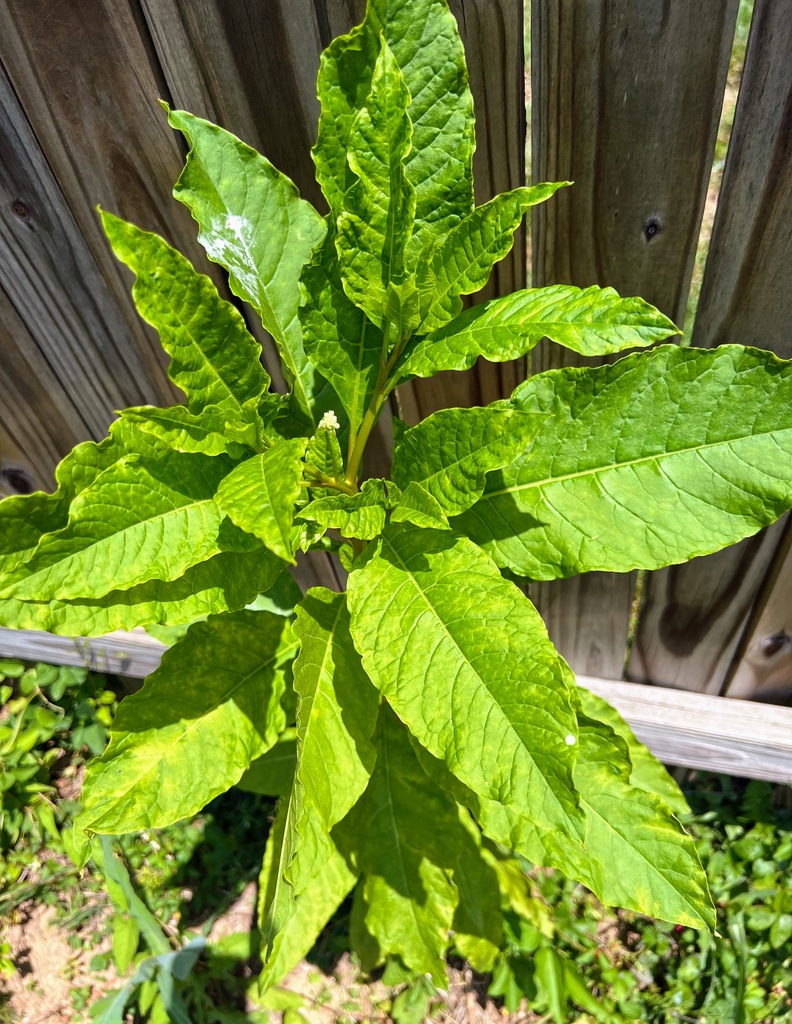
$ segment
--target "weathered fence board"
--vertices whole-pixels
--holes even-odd
[[[792,2],[788,0],[757,0],[707,263],[694,326],[693,343],[705,347],[728,343],[756,344],[786,358],[792,357],[792,96]],[[744,632],[752,607],[778,604],[763,592],[765,578],[773,563],[784,527],[782,522],[760,535],[709,558],[649,575],[646,587],[646,607],[641,618],[630,668],[630,677],[718,693],[727,686],[730,673],[744,643]]]
[[[750,697],[770,702],[792,703],[792,523],[788,520],[784,538],[777,552],[774,567],[758,600],[742,644],[742,654],[729,684],[728,695],[736,697]]]
[[[737,0],[717,4],[703,16],[696,4],[574,2],[535,0],[532,4],[532,180],[571,180],[575,184],[533,211],[533,284],[612,285],[623,294],[640,294],[678,322],[683,322],[736,19]],[[542,613],[551,616],[551,636],[577,671],[621,677],[635,575],[602,579],[592,575],[531,588]],[[537,347],[534,370],[586,363],[553,345]]]
[[[129,402],[145,399],[139,382],[146,379],[145,367],[133,345],[118,343],[129,335],[68,205],[4,71],[0,68],[0,205],[0,258],[3,268],[3,286],[73,407],[77,409],[85,431],[95,437],[102,436],[116,409]]]

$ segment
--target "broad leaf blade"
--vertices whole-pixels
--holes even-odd
[[[496,842],[515,851],[536,864],[553,867],[590,888],[603,903],[695,927],[713,927],[714,915],[704,875],[692,839],[685,833],[662,799],[630,782],[631,765],[625,744],[608,726],[581,716],[580,749],[574,776],[586,822],[582,841],[571,840],[559,832],[533,823],[500,802],[476,796],[425,751],[415,747],[422,766],[431,777],[472,810],[484,833]]]
[[[313,152],[318,178],[332,210],[337,217],[350,179],[346,157],[351,127],[358,110],[365,104],[379,47],[378,41],[381,34],[394,55],[412,99],[410,115],[413,126],[413,144],[406,160],[407,175],[416,192],[416,222],[410,244],[410,255],[413,259],[435,239],[446,233],[473,209],[472,153],[475,147],[472,99],[469,88],[464,53],[455,19],[444,0],[418,0],[408,5],[399,0],[370,0],[365,24],[334,41],[322,57],[318,86],[322,107],[317,145]]]
[[[117,589],[123,590],[154,579],[169,581],[178,578],[190,567],[224,550],[220,527],[223,515],[214,500],[214,491],[229,467],[223,460],[171,452],[156,460],[134,455],[124,457],[102,473],[71,502],[68,525],[64,529],[43,539],[29,562],[8,574],[0,584],[0,597],[39,601],[100,598]]]
[[[383,347],[382,333],[348,297],[343,287],[338,266],[334,228],[328,226],[328,234],[312,260],[304,269],[301,281],[303,303],[299,312],[306,352],[313,365],[330,383],[338,396],[348,417],[350,436],[356,435],[373,394]]]
[[[222,300],[208,277],[198,274],[186,259],[157,235],[143,230],[103,211],[101,220],[116,257],[135,273],[133,296],[140,315],[158,331],[163,347],[172,359],[168,372],[171,379],[185,394],[190,412],[199,413],[207,406],[217,406],[241,424],[255,424],[255,414],[250,404],[265,400],[270,388],[270,379],[260,362],[260,346],[249,333],[239,312],[229,303]]]
[[[319,498],[310,503],[297,514],[299,518],[318,523],[325,528],[338,529],[342,536],[369,540],[377,536],[384,529],[387,501],[383,480],[371,479],[363,482],[360,492],[353,496],[340,494]]]
[[[110,743],[104,755],[89,767],[83,794],[84,809],[80,819],[83,829],[112,834],[165,826],[197,812],[215,796],[234,785],[253,761],[273,745],[286,722],[280,704],[285,682],[278,663],[282,657],[280,642],[287,620],[264,612],[243,611],[230,615],[214,616],[191,627],[184,639],[164,654],[161,665],[148,679],[141,691],[123,700],[113,725]]]
[[[259,538],[273,553],[287,561],[293,561],[292,526],[296,502],[301,492],[302,460],[307,444],[306,439],[298,438],[277,443],[270,449],[247,460],[238,466],[222,481],[216,496],[217,504],[239,528]]]
[[[261,439],[261,423],[258,419],[257,403],[246,408],[243,414],[249,417],[241,423],[234,417],[232,422],[222,407],[215,405],[205,406],[199,415],[180,405],[164,408],[149,406],[132,407],[124,410],[122,415],[140,430],[175,450],[188,453],[201,453],[209,455],[228,454],[236,458],[244,452],[244,448],[256,449],[263,446]]]
[[[291,790],[296,762],[296,729],[286,729],[272,748],[251,763],[250,767],[246,770],[237,784],[238,788],[248,792],[272,796],[288,796]]]
[[[483,493],[487,472],[506,466],[528,450],[541,420],[535,415],[511,408],[507,403],[498,403],[481,408],[451,409],[441,410],[404,432],[393,453],[392,473],[395,484],[404,490],[416,484],[436,501],[445,515],[457,515],[473,504]]]
[[[268,589],[283,572],[284,563],[260,544],[249,551],[226,551],[190,568],[179,578],[170,582],[152,580],[123,591],[112,591],[98,599],[80,598],[67,601],[40,601],[9,598],[0,600],[0,624],[19,628],[43,630],[65,636],[101,636],[117,629],[131,630],[137,627],[155,624],[174,626],[189,624],[210,614],[239,610]],[[123,672],[123,661],[116,668]]]
[[[356,179],[344,195],[343,209],[337,221],[336,247],[345,291],[356,305],[363,309],[373,322],[382,327],[389,285],[402,283],[405,276],[404,253],[412,231],[415,208],[415,193],[405,174],[405,159],[411,147],[412,128],[407,111],[410,99],[402,74],[387,43],[382,41],[365,106],[357,114],[350,130],[347,159]]]
[[[276,344],[293,387],[298,408],[314,422],[314,396],[322,386],[305,355],[298,317],[300,271],[325,234],[324,222],[308,203],[300,199],[296,187],[267,160],[231,134],[184,111],[170,111],[169,123],[184,134],[191,148],[185,168],[174,189],[174,196],[187,206],[200,227],[199,238],[210,259],[227,268],[232,291],[255,308]]]
[[[626,571],[683,562],[732,544],[775,520],[792,505],[792,476],[784,469],[792,451],[792,364],[763,351],[732,346],[703,350],[666,346],[601,367],[551,371],[535,376],[518,388],[512,399],[517,408],[548,414],[527,457],[490,476],[482,499],[455,524],[484,547],[498,563],[533,579],[550,579],[593,570]]]
[[[348,592],[353,635],[367,673],[415,737],[475,792],[502,801],[545,825],[575,834],[580,816],[572,781],[576,723],[561,663],[536,610],[514,585],[503,579],[493,563],[468,540],[448,533],[392,525],[358,560],[350,576]],[[486,733],[470,723],[487,723]]]
[[[464,370],[472,367],[479,356],[494,362],[508,361],[523,356],[545,337],[584,356],[608,355],[631,347],[651,345],[679,332],[674,323],[639,297],[621,298],[613,289],[594,286],[582,289],[567,285],[524,290],[474,306],[414,344],[399,369],[400,376],[430,377],[443,370]]]
[[[334,851],[329,830],[347,814],[363,792],[373,771],[376,754],[371,738],[377,721],[379,696],[365,674],[351,638],[345,596],[320,588],[310,589],[297,609],[295,630],[302,646],[294,665],[294,687],[297,697],[297,762],[291,799],[294,809],[285,843],[290,848],[285,873],[296,894],[305,891]]]
[[[355,883],[356,876],[347,865],[344,858],[333,845],[332,851],[318,875],[304,892],[294,900],[290,916],[283,927],[278,930],[264,959],[264,966],[259,979],[259,990],[262,994],[281,981],[311,949],[322,930]],[[269,919],[277,903],[280,886],[285,884],[282,874],[284,833],[289,804],[288,798],[283,798],[280,803],[277,815],[269,834],[260,878],[258,915],[259,925],[266,937]]]
[[[475,292],[485,285],[496,262],[506,256],[512,247],[514,234],[527,210],[551,197],[566,182],[522,187],[502,194],[474,210],[435,245],[432,251],[418,263],[418,285],[421,291],[421,333],[433,331],[458,315],[462,309],[461,296]]]
[[[442,960],[458,899],[457,892],[451,880],[445,842],[460,830],[455,801],[431,782],[415,759],[406,730],[383,708],[375,736],[377,763],[367,790],[335,832],[339,843],[364,878],[365,925],[378,944],[382,955],[398,955],[410,969],[431,975],[435,985],[446,986],[446,971]]]

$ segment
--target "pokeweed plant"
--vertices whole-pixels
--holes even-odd
[[[281,797],[264,858],[260,894],[264,988],[277,982],[310,947],[329,917],[352,890],[351,934],[365,967],[393,958],[442,985],[449,943],[479,969],[492,967],[501,941],[501,905],[515,892],[515,852],[585,883],[601,900],[693,927],[712,927],[714,912],[692,842],[673,816],[682,800],[672,781],[608,705],[576,684],[529,599],[504,573],[542,581],[594,570],[652,569],[714,551],[758,530],[792,506],[792,365],[760,350],[731,346],[705,351],[667,345],[596,368],[557,369],[531,377],[507,399],[482,408],[446,409],[397,434],[390,480],[362,478],[366,443],[390,393],[411,378],[521,357],[544,337],[588,357],[649,345],[679,333],[671,321],[643,301],[601,287],[528,289],[464,309],[462,298],[483,286],[527,211],[566,183],[518,188],[476,207],[473,188],[474,121],[463,50],[445,0],[370,0],[364,23],[330,44],[319,69],[320,123],[313,160],[330,212],[322,218],[266,159],[220,128],[180,110],[167,115],[191,148],[174,195],[191,210],[209,258],[226,268],[233,293],[256,310],[279,351],[290,394],[276,395],[240,313],[162,239],[103,212],[112,250],[135,273],[134,296],[141,315],[158,330],[185,405],[126,409],[101,444],[81,444],[59,465],[56,493],[9,498],[0,504],[0,608],[3,623],[83,636],[152,624],[189,627],[139,692],[122,701],[105,754],[89,766],[72,846],[77,859],[88,856],[91,836],[160,827],[192,814],[240,780]],[[291,618],[255,597],[278,585],[297,553],[327,544],[327,530],[340,537],[349,590],[310,589]]]

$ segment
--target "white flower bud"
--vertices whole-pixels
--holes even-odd
[[[332,431],[339,430],[340,424],[333,410],[328,410],[323,415],[318,424],[318,429],[334,430]]]

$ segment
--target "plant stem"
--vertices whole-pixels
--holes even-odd
[[[377,379],[371,401],[362,421],[354,443],[350,448],[345,480],[347,485],[354,488],[353,494],[358,492],[357,481],[360,467],[368,440],[386,399],[394,385],[390,380],[390,375],[408,340],[407,336],[400,338],[389,357],[387,355],[387,332],[385,332],[385,340]]]

